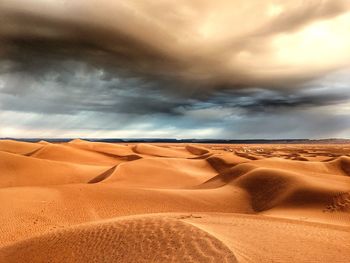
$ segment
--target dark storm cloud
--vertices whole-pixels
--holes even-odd
[[[287,111],[294,108],[301,108],[303,109],[335,105],[345,103],[350,100],[350,94],[346,92],[347,88],[337,89],[333,87],[322,91],[318,90],[313,90],[311,85],[310,87],[290,92],[285,91],[283,92],[272,89],[271,90],[265,89],[247,89],[240,91],[233,91],[219,92],[212,97],[209,101],[211,106],[212,105],[235,108],[240,108],[244,110],[249,114],[255,114],[279,111]]]
[[[0,108],[9,110],[50,114],[75,114],[86,111],[135,115],[163,114],[173,116],[186,115],[186,111],[191,110],[220,107],[225,108],[238,109],[246,114],[263,114],[267,112],[282,111],[287,111],[294,108],[301,108],[305,109],[344,103],[350,100],[350,93],[347,93],[347,86],[330,86],[320,89],[318,84],[312,83],[305,85],[302,89],[284,90],[260,88],[250,88],[244,87],[239,90],[228,87],[222,87],[216,91],[206,92],[199,90],[184,94],[172,92],[179,83],[153,81],[140,78],[108,77],[102,70],[86,68],[84,64],[78,63],[71,63],[66,72],[58,74],[51,72],[38,78],[34,78],[29,75],[8,74],[3,86],[0,85]],[[186,89],[186,85],[181,88]]]
[[[92,67],[101,67],[112,74],[150,78],[154,80],[170,78],[174,81],[191,81],[192,85],[199,85],[203,88],[210,89],[222,85],[241,86],[255,84],[267,86],[290,82],[299,81],[338,67],[338,62],[334,65],[329,65],[327,60],[321,70],[317,64],[306,73],[300,69],[296,75],[294,66],[283,73],[262,73],[252,71],[252,67],[273,68],[277,65],[261,65],[262,63],[276,60],[274,52],[270,47],[274,37],[281,33],[291,33],[299,28],[320,20],[335,17],[349,11],[349,2],[341,0],[309,1],[303,5],[294,1],[247,1],[247,5],[250,9],[245,12],[232,9],[242,1],[218,1],[215,6],[209,1],[150,2],[130,1],[123,3],[115,3],[111,1],[44,1],[34,2],[10,1],[4,0],[0,5],[1,24],[0,29],[1,56],[4,62],[3,70],[23,72],[37,76],[44,74],[46,70],[65,71],[65,64],[58,62],[70,60],[83,62]],[[227,26],[244,17],[253,25],[242,32],[239,25]],[[261,11],[277,6],[284,10],[280,15],[268,16]],[[242,53],[252,54],[249,62],[241,61]],[[212,26],[219,32],[211,32]],[[264,57],[264,61],[259,61],[260,56]],[[231,9],[232,15],[226,13]]]
[[[194,100],[180,93],[167,92],[163,85],[171,86],[175,84],[164,81],[153,81],[135,77],[111,77],[105,74],[104,70],[86,68],[85,64],[79,63],[65,63],[66,71],[58,73],[54,71],[47,72],[39,77],[34,77],[31,75],[18,73],[11,73],[3,76],[3,86],[0,82],[0,109],[7,110],[51,114],[75,114],[85,111],[137,115],[158,114],[179,115],[175,110],[179,107],[183,107],[191,105]]]
[[[17,7],[13,8],[11,2],[5,2],[0,12],[1,16],[0,36],[2,64],[2,72],[18,72],[31,75],[38,78],[50,70],[65,74],[69,65],[69,61],[77,61],[85,63],[86,67],[97,68],[104,68],[113,74],[126,75],[152,77],[157,70],[157,77],[162,78],[162,71],[177,69],[175,58],[171,58],[159,49],[128,32],[124,32],[125,20],[121,26],[112,27],[104,25],[103,21],[94,21],[94,16],[90,19],[59,17],[42,13],[37,10],[33,13],[24,11]]]

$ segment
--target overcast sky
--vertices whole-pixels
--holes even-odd
[[[141,138],[205,138],[254,139],[350,137],[350,0],[128,0],[123,1],[101,0],[1,0],[0,5],[0,137],[38,137]]]

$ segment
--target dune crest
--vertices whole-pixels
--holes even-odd
[[[133,147],[133,151],[136,153],[142,154],[150,156],[162,157],[179,158],[188,158],[195,157],[193,156],[195,155],[188,151],[187,152],[187,148],[181,148],[177,147],[172,148],[166,147],[162,145],[163,146],[150,145],[152,144],[139,143],[141,144],[138,144]]]
[[[120,163],[120,159],[100,153],[76,148],[70,147],[66,145],[54,144],[49,144],[44,146],[30,156],[32,157],[49,160],[74,163],[93,165],[114,165]]]

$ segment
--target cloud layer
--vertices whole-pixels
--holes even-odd
[[[350,35],[347,30],[350,23],[350,3],[345,0],[289,1],[283,0],[185,1],[140,1],[132,0],[119,2],[103,0],[53,1],[4,0],[0,4],[0,136],[35,137],[154,137],[247,138],[346,137],[350,129],[350,100],[348,70],[350,58]]]

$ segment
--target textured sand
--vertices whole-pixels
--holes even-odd
[[[30,143],[2,140],[0,144],[0,201],[2,205],[0,216],[0,262],[329,262],[349,262],[350,252],[350,145],[214,145],[158,144],[123,144],[93,143],[81,140],[60,144],[53,144],[45,142]]]

